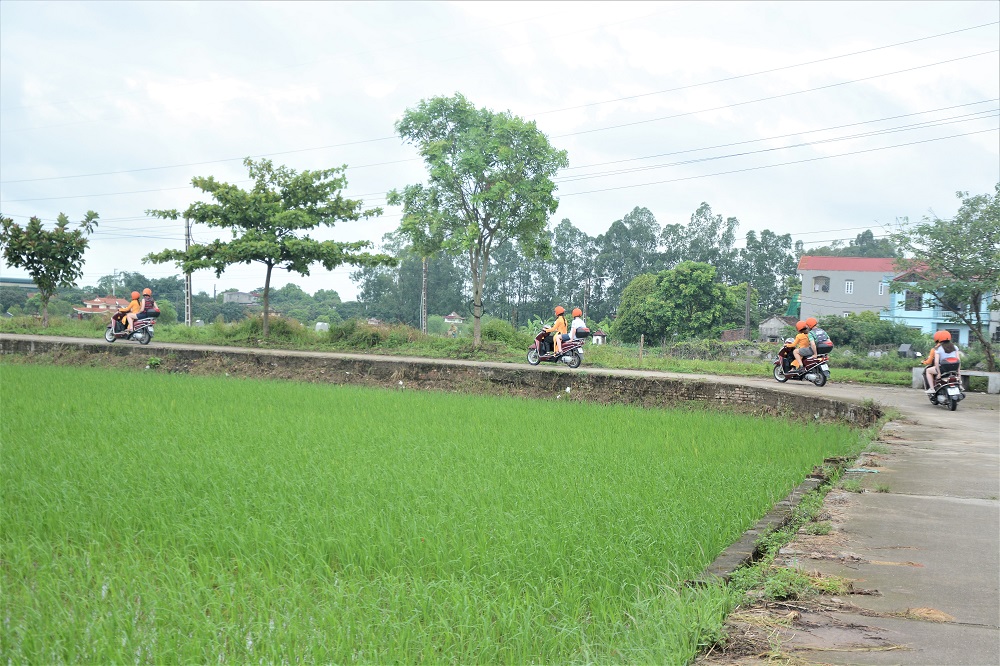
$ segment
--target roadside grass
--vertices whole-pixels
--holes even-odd
[[[1,467],[0,659],[17,663],[226,662],[686,663],[717,637],[734,598],[727,589],[683,586],[826,457],[857,454],[859,437],[845,426],[796,424],[747,416],[401,391],[94,369],[4,364],[0,359]],[[125,400],[108,400],[118,386]]]
[[[156,326],[156,341],[169,342],[282,349],[294,349],[522,363],[533,336],[522,332],[491,329],[479,349],[474,350],[469,337],[452,338],[424,335],[407,326],[371,326],[354,320],[333,326],[326,333],[317,333],[292,320],[272,318],[270,339],[263,340],[260,318],[249,318],[232,324],[214,323],[199,327],[188,327],[178,324]],[[722,375],[767,378],[771,376],[772,366],[770,360],[692,359],[663,354],[656,346],[647,350],[640,362],[635,346],[587,345],[585,349],[585,366],[613,369],[641,369],[690,374]],[[865,368],[846,368],[833,363],[832,381],[907,386],[911,383],[910,371],[899,367],[899,359],[855,359],[850,362],[863,364]],[[98,338],[102,337],[106,321],[96,317],[89,320],[53,319],[48,329],[42,329],[34,316],[0,320],[0,332]]]

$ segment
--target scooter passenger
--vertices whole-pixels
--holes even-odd
[[[946,331],[940,331],[935,334],[935,338],[940,338],[941,346],[935,351],[933,367],[929,367],[926,371],[929,387],[925,392],[933,395],[936,391],[934,387],[936,379],[944,373],[960,371],[960,355],[957,346],[952,342],[950,333]]]
[[[940,338],[943,331],[936,331],[933,337],[935,344],[928,353],[925,359],[921,361],[921,365],[927,366],[923,370],[923,380],[925,390],[933,385],[928,380],[928,372],[933,365],[936,357],[936,353],[942,344]]]
[[[587,328],[586,324],[582,317],[582,310],[579,308],[575,308],[572,312],[573,320],[570,326],[570,338],[574,340],[578,340],[577,331],[578,328]]]
[[[553,310],[556,318],[553,326],[545,329],[546,332],[552,334],[555,354],[558,355],[562,353],[562,342],[569,339],[567,324],[565,317],[565,308],[558,306]]]
[[[816,353],[816,348],[815,339],[809,332],[809,325],[804,321],[795,322],[798,333],[794,339],[795,348],[793,352],[794,359],[792,367],[797,369],[801,367],[804,359],[810,357]]]

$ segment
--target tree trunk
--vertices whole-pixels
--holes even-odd
[[[428,309],[427,305],[428,285],[428,261],[427,257],[422,257],[422,285],[421,308],[421,332],[426,335],[428,333],[427,326],[427,313]]]
[[[43,329],[48,327],[48,317],[47,306],[51,295],[41,294],[41,299],[42,325]]]
[[[263,297],[263,311],[262,334],[265,339],[269,336],[269,284],[273,265],[268,262]]]

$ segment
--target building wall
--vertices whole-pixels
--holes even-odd
[[[889,307],[881,313],[880,318],[920,329],[924,333],[929,335],[940,330],[947,330],[952,332],[954,339],[954,332],[959,332],[956,341],[960,346],[967,346],[970,342],[970,328],[964,324],[949,321],[953,315],[948,311],[936,306],[936,300],[926,295],[922,295],[921,310],[906,310],[906,293],[892,294]],[[990,322],[991,314],[988,310],[988,302],[984,302],[982,316],[983,322]]]
[[[890,305],[889,281],[894,277],[890,274],[862,271],[802,270],[800,274],[802,279],[802,289],[800,318],[816,317],[868,311],[880,312]],[[829,291],[815,291],[816,278],[828,277]],[[879,293],[881,283],[882,294]]]

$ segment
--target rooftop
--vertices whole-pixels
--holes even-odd
[[[896,258],[845,257],[835,256],[818,256],[806,255],[801,257],[798,266],[799,271],[807,270],[864,272],[889,273],[897,273]]]

